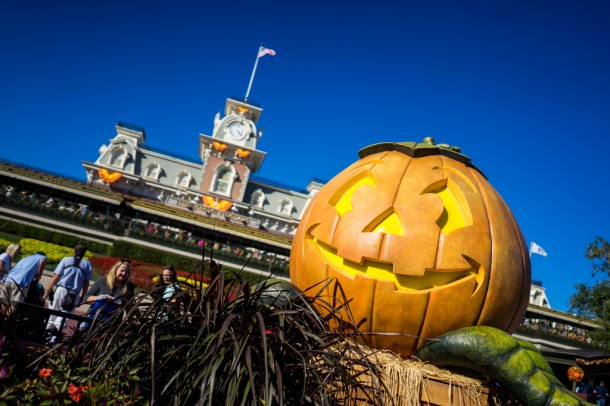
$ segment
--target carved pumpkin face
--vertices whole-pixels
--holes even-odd
[[[530,286],[529,258],[523,237],[508,207],[482,174],[470,164],[469,158],[449,148],[434,146],[430,140],[429,144],[391,143],[373,145],[360,151],[361,158],[326,184],[309,205],[293,241],[290,273],[292,282],[302,290],[331,277],[336,277],[344,290],[356,323],[367,318],[360,330],[366,333],[400,333],[404,336],[367,335],[367,344],[376,348],[386,348],[407,357],[426,342],[416,336],[432,338],[458,328],[476,325],[488,325],[512,332],[520,322],[526,310]]]

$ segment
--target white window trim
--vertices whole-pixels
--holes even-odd
[[[278,212],[280,215],[291,216],[294,208],[294,203],[289,199],[284,198],[280,203],[278,208]],[[284,206],[288,208],[287,213],[283,211]]]
[[[161,171],[161,166],[156,162],[151,162],[146,168],[145,173],[145,177],[150,179],[154,179],[156,182],[159,179]],[[150,173],[154,171],[155,168],[156,170],[156,175],[151,176]]]
[[[177,174],[175,181],[175,185],[176,187],[185,189],[189,188],[193,178],[189,171],[184,170]],[[186,185],[181,185],[181,180],[183,179],[183,175],[187,180]]]
[[[123,169],[125,165],[127,159],[127,153],[124,147],[117,146],[112,149],[109,157],[108,162],[110,166],[117,167]]]
[[[226,164],[219,165],[214,172],[212,180],[210,187],[210,192],[227,197],[231,197],[231,193],[233,188],[234,182],[237,176],[235,168],[229,163],[224,163]],[[217,184],[220,172],[224,173],[226,171],[230,171],[231,175],[227,184],[227,187],[225,192],[217,190]]]
[[[259,208],[262,208],[266,199],[266,195],[265,194],[261,189],[258,189],[253,192],[251,197],[252,205]]]

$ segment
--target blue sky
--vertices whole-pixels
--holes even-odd
[[[453,1],[302,2],[72,1],[1,0],[0,5],[0,135],[0,156],[84,179],[81,160],[95,161],[99,147],[114,136],[114,127],[119,120],[145,127],[149,145],[196,158],[198,133],[211,134],[214,114],[222,110],[227,96],[244,96],[260,42],[277,51],[277,56],[261,58],[250,95],[264,110],[261,120],[265,132],[258,146],[268,154],[258,176],[302,188],[314,177],[328,180],[357,159],[359,148],[381,141],[420,141],[426,136],[461,148],[485,174],[511,208],[528,242],[535,241],[549,253],[548,257],[532,256],[533,278],[542,280],[553,308],[566,311],[575,283],[592,283],[591,264],[584,256],[585,247],[598,235],[609,238],[607,169],[610,119],[610,3],[605,0]]]

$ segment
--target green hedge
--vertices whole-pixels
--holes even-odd
[[[197,259],[152,248],[130,243],[123,241],[115,241],[112,250],[111,256],[115,257],[132,259],[160,265],[173,264],[176,268],[189,271],[194,269],[200,265],[200,259]],[[268,278],[265,276],[261,276],[247,272],[240,272],[240,270],[223,265],[223,269],[227,271],[231,270],[239,273],[242,279],[252,284],[255,284]],[[205,274],[209,276],[208,272]],[[206,256],[206,259],[210,258]]]
[[[12,244],[12,242],[4,239],[0,239],[0,253],[1,253],[5,252],[7,247],[11,244]]]
[[[200,260],[185,256],[174,254],[157,249],[151,248],[122,241],[115,241],[112,246],[91,241],[76,236],[65,234],[59,231],[53,231],[38,227],[13,221],[5,221],[2,231],[7,233],[29,238],[33,238],[41,241],[53,243],[68,247],[72,247],[78,243],[83,244],[92,252],[110,256],[133,259],[163,266],[171,263],[179,269],[187,270],[191,270],[200,265]],[[240,270],[225,266],[222,267],[226,270],[231,270],[240,273],[242,279],[254,284],[266,279],[266,277],[253,274],[249,272],[239,272]],[[218,256],[220,261],[227,258],[223,256]],[[210,257],[206,254],[206,259]]]
[[[18,235],[23,237],[36,239],[41,241],[48,242],[63,246],[72,247],[79,243],[87,247],[89,251],[107,255],[110,255],[112,247],[109,245],[91,241],[81,237],[67,234],[60,231],[53,231],[35,226],[8,220],[3,222],[3,226],[2,231],[8,233]]]
[[[157,249],[134,244],[123,241],[115,241],[112,247],[111,256],[116,257],[126,258],[143,261],[155,264],[164,265],[171,263],[179,269],[190,270],[192,269],[200,263],[200,261],[196,259],[171,253]]]

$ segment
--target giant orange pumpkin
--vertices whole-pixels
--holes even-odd
[[[458,148],[435,144],[430,137],[422,143],[384,143],[372,145],[359,151],[360,159],[339,174],[323,187],[307,208],[294,239],[291,255],[290,274],[292,282],[304,290],[328,278],[336,277],[350,301],[350,308],[356,322],[367,319],[360,329],[365,335],[368,345],[393,351],[405,356],[412,354],[429,339],[465,326],[487,325],[512,333],[522,319],[527,307],[531,279],[529,258],[525,242],[516,221],[504,201],[483,175]]]

